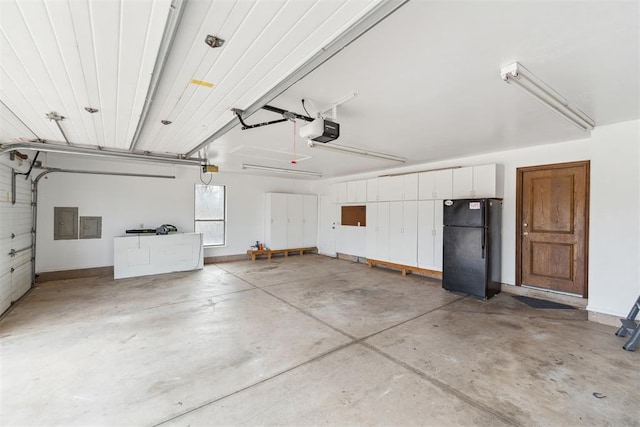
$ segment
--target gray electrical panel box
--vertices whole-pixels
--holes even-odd
[[[78,239],[78,207],[54,207],[54,240],[63,240]]]
[[[80,235],[80,239],[100,239],[101,235],[102,217],[94,216],[81,216],[80,219],[80,229],[79,231]]]

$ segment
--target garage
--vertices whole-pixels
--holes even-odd
[[[0,183],[0,311],[1,409],[3,425],[488,425],[637,425],[637,316],[640,292],[640,10],[637,1],[610,2],[230,1],[11,2],[1,2]]]

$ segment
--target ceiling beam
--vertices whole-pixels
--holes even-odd
[[[158,56],[155,64],[144,105],[133,137],[129,149],[130,152],[134,152],[138,143],[141,132],[146,124],[146,119],[150,108],[154,100],[154,96],[167,61],[169,51],[171,50],[185,7],[187,0],[172,0],[169,14],[161,42]]]
[[[18,143],[6,144],[4,145],[0,144],[0,156],[9,152],[16,150],[24,150],[48,152],[76,155],[110,158],[116,158],[146,162],[163,163],[192,166],[200,166],[206,162],[206,159],[195,158],[191,157],[175,157],[152,154],[133,153],[121,151],[113,151],[102,149],[95,149],[73,146],[49,144],[40,142],[22,142]]]

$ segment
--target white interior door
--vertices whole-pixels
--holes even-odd
[[[319,234],[318,235],[318,252],[321,254],[334,257],[336,256],[336,214],[337,210],[334,201],[330,195],[319,195],[319,211],[320,213],[318,223]]]

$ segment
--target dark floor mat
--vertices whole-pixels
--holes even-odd
[[[551,301],[540,299],[524,296],[514,296],[512,297],[528,305],[533,308],[542,309],[575,309],[575,307],[568,305]]]

